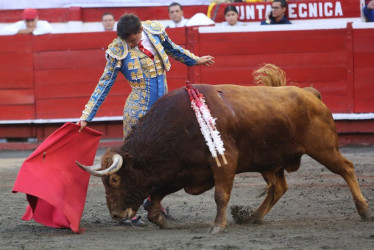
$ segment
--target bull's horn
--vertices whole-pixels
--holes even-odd
[[[96,164],[92,166],[86,166],[84,167],[89,168],[92,170],[96,170],[95,171],[100,169],[101,168],[101,164],[99,163]],[[79,163],[76,164],[80,165],[85,166],[83,165]]]
[[[83,165],[76,161],[76,163],[79,167],[93,175],[99,177],[113,174],[117,172],[122,166],[123,162],[123,160],[122,156],[118,154],[114,154],[112,157],[112,161],[113,161],[112,165],[109,168],[102,170],[93,169],[97,166],[88,167]]]

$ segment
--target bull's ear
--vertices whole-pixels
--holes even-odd
[[[138,158],[140,159],[136,159],[134,162],[133,168],[136,169],[143,169],[149,165],[147,162],[147,160],[143,158]]]
[[[133,161],[134,161],[132,156],[128,153],[125,153],[124,158],[124,163],[126,167],[131,166],[133,165]]]
[[[130,154],[126,153],[124,157],[125,165],[127,167],[134,169],[142,169],[149,165],[147,162],[149,162],[144,158],[138,158],[134,159]]]

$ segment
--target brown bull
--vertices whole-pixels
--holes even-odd
[[[222,231],[226,226],[226,210],[229,201],[235,175],[244,172],[260,172],[268,185],[266,198],[252,216],[251,221],[260,221],[288,189],[284,173],[298,170],[302,155],[307,154],[334,173],[343,177],[350,189],[359,215],[366,220],[372,219],[370,208],[360,190],[352,163],[341,155],[339,151],[337,134],[331,112],[312,92],[295,87],[247,87],[231,85],[193,85],[204,95],[213,117],[217,117],[216,126],[220,132],[226,150],[225,154],[228,164],[218,168],[203,138],[187,93],[184,89],[178,89],[159,99],[134,128],[121,147],[108,150],[102,157],[101,167],[82,167],[94,175],[101,176],[106,190],[107,203],[112,219],[132,218],[146,197],[151,194],[152,203],[147,218],[162,228],[168,225],[160,212],[160,202],[167,195],[183,189],[189,194],[198,195],[214,187],[215,191],[214,197],[218,211],[210,232],[215,233]]]

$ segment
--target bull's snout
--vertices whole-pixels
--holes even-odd
[[[122,215],[120,214],[113,213],[112,212],[111,217],[113,220],[118,220],[119,221],[123,219]]]
[[[133,211],[133,210],[129,208],[124,211],[112,211],[110,214],[112,219],[116,220],[120,220],[127,219],[134,217],[136,215],[136,211]]]

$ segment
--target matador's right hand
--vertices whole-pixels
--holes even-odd
[[[81,126],[80,127],[79,132],[82,132],[84,128],[88,125],[88,122],[83,120],[79,120],[76,124]]]

